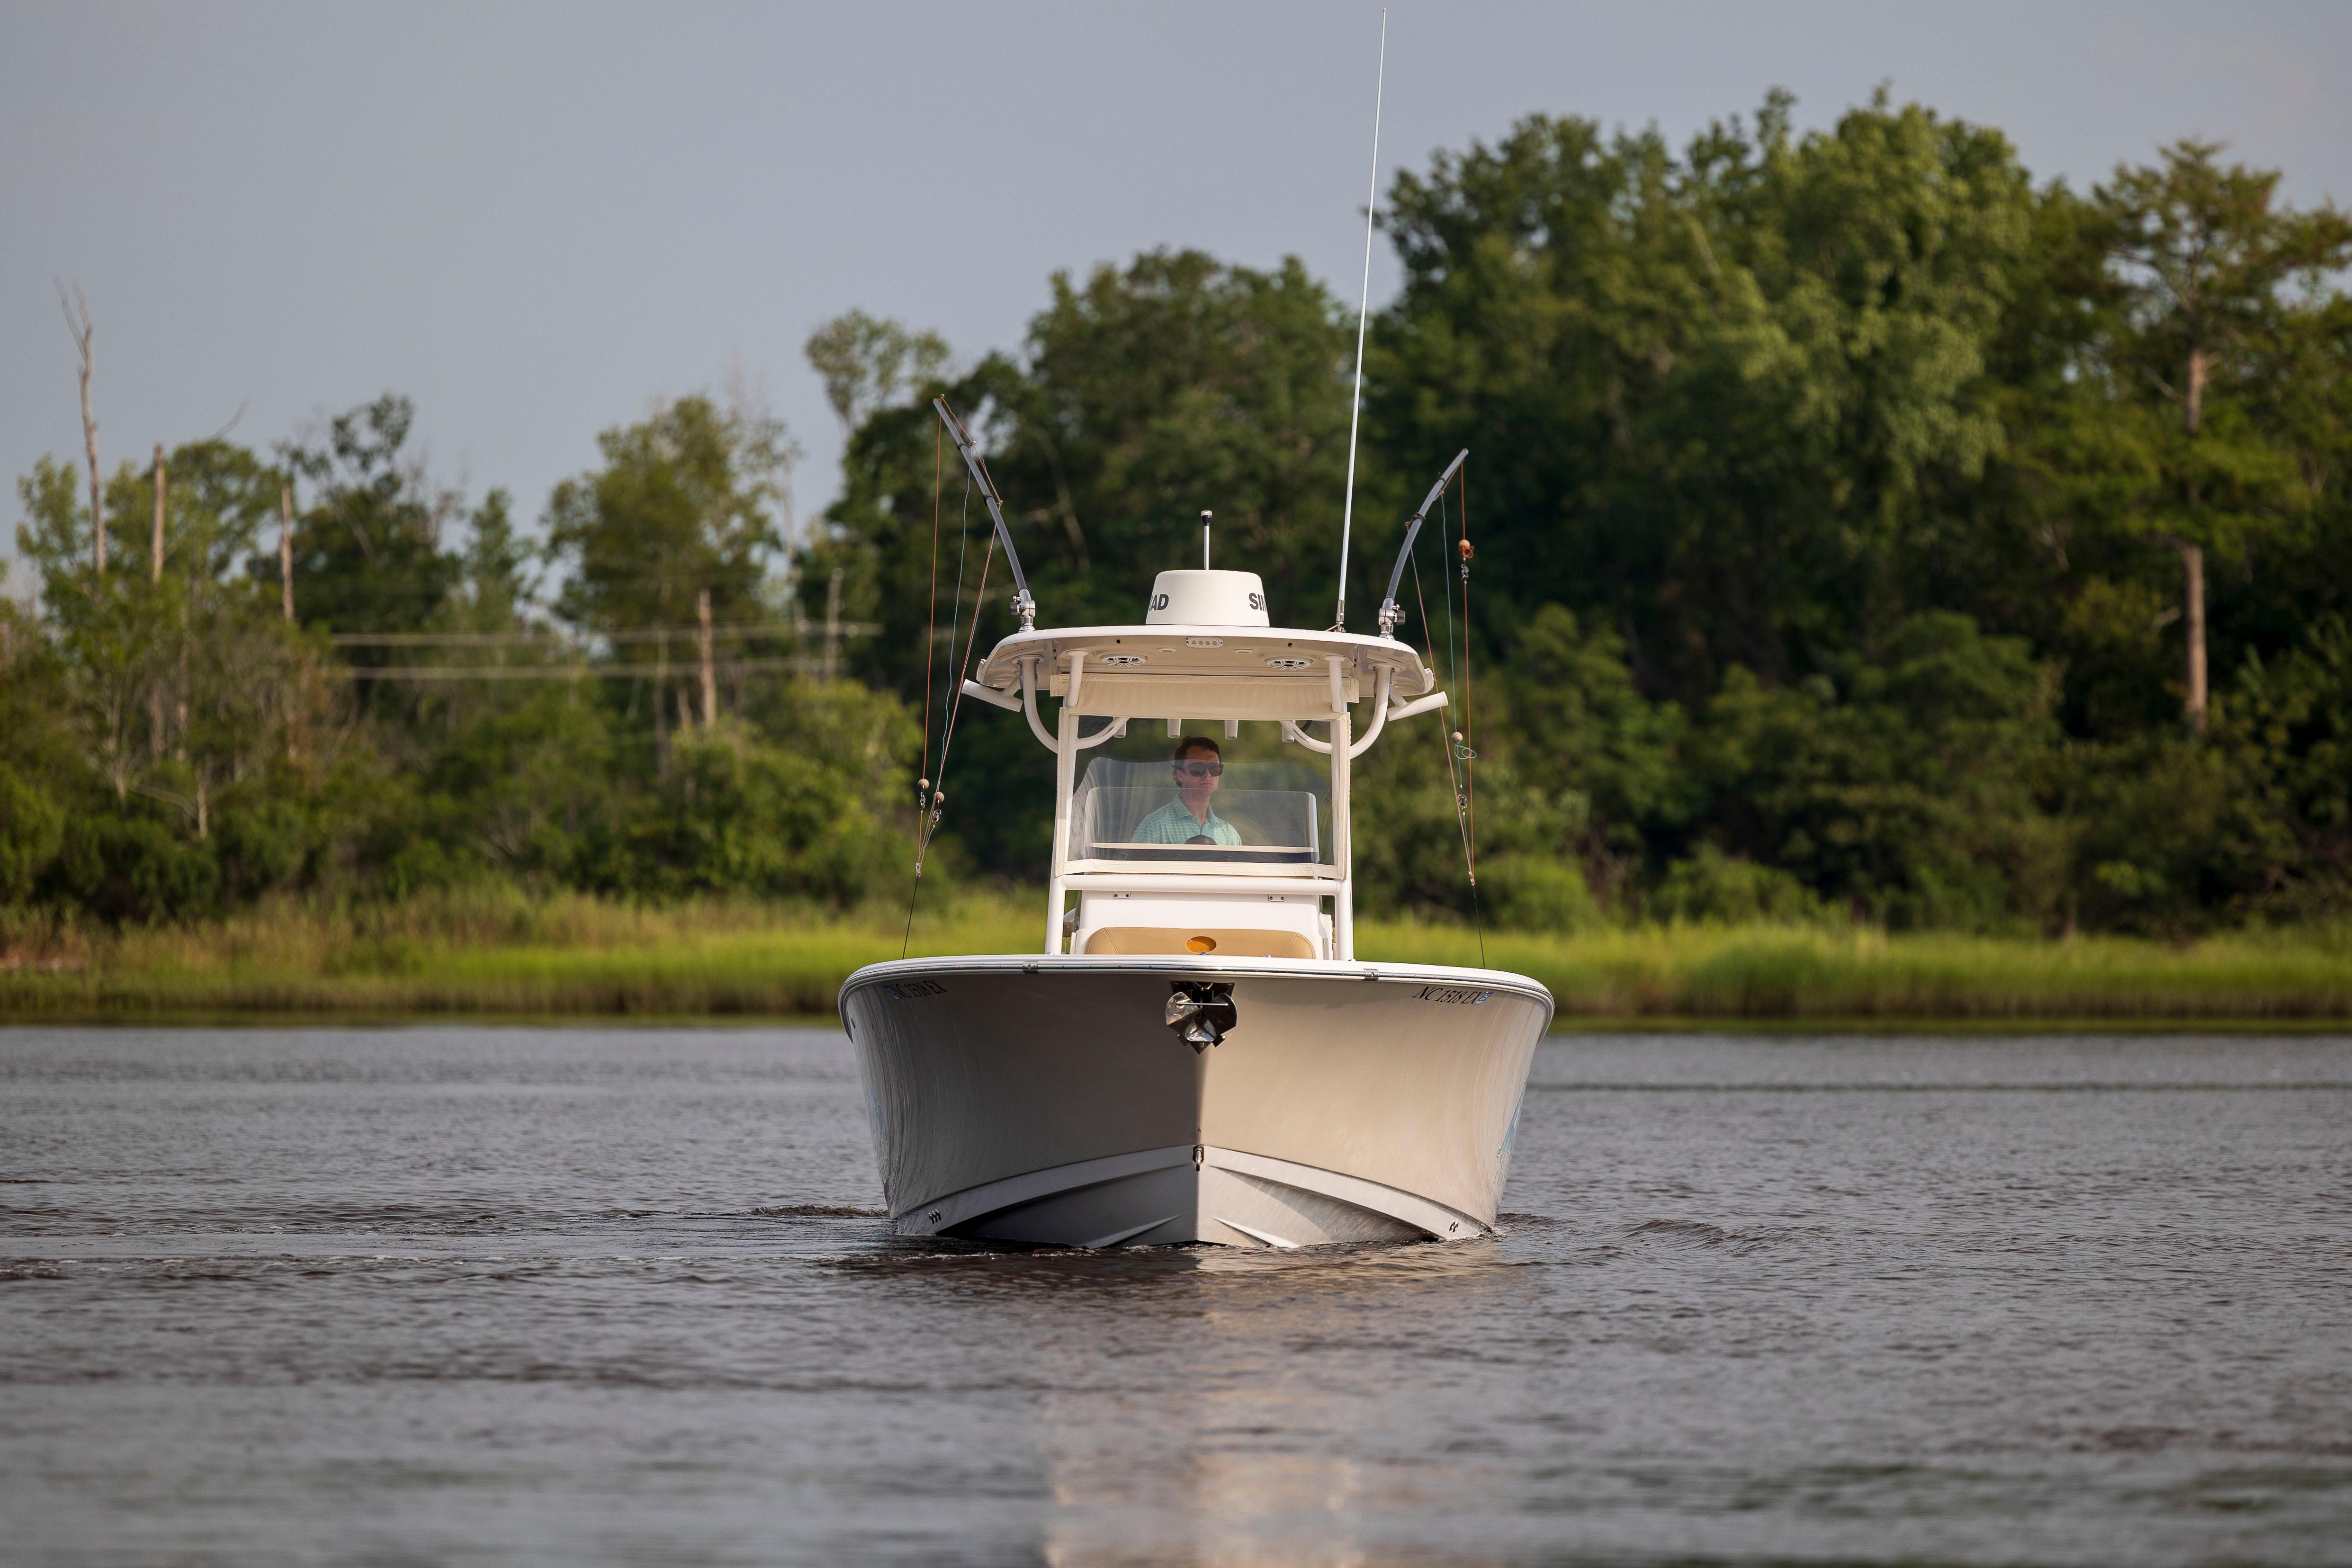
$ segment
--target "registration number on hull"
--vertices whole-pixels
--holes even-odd
[[[1481,1005],[1495,993],[1490,989],[1434,986],[1423,986],[1419,989],[1418,999],[1454,1005]]]

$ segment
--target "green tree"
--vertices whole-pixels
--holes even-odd
[[[2273,660],[2252,653],[2240,667],[2217,728],[2230,759],[2227,820],[2205,827],[2197,847],[2208,867],[2198,882],[2218,883],[2240,912],[2273,913],[2288,917],[2340,917],[2352,912],[2352,627],[2340,613],[2320,616],[2298,645]],[[2175,909],[2169,918],[2178,925],[2188,914]],[[2169,881],[2188,887],[2188,879],[2176,873]],[[2178,840],[2177,823],[2164,837]]]
[[[389,393],[331,420],[324,444],[289,448],[288,464],[312,486],[313,501],[298,517],[293,556],[296,608],[301,622],[342,632],[407,632],[428,629],[461,579],[462,562],[441,546],[442,530],[457,497],[432,488],[419,462],[404,452],[414,421],[414,404],[405,397]],[[370,650],[354,655],[359,662],[388,662]]]
[[[657,734],[665,734],[672,706],[682,722],[694,716],[694,628],[704,594],[713,622],[730,630],[775,622],[767,572],[784,543],[779,515],[795,451],[782,423],[744,411],[725,411],[698,394],[659,405],[645,421],[604,432],[598,438],[604,466],[555,486],[548,509],[550,559],[570,570],[553,607],[559,616],[590,633],[610,639],[613,658],[641,668]]]
[[[26,902],[63,844],[64,811],[60,793],[70,787],[75,763],[71,745],[61,732],[60,712],[65,706],[61,667],[39,622],[13,601],[0,598],[0,908]]]
[[[803,681],[769,689],[766,725],[759,727],[730,717],[678,736],[671,767],[656,789],[641,798],[617,831],[584,853],[582,871],[592,883],[618,891],[806,898],[847,906],[896,882],[911,852],[898,802],[909,798],[914,727],[895,699],[845,680],[821,686]]]
[[[572,571],[555,602],[562,617],[593,632],[693,622],[699,593],[710,592],[714,615],[730,621],[761,612],[765,569],[782,542],[776,508],[794,452],[780,423],[723,411],[698,394],[670,402],[636,424],[607,430],[597,438],[604,463],[599,471],[558,484],[549,504],[549,554]]]
[[[821,325],[804,343],[804,355],[821,379],[828,402],[846,433],[852,433],[870,415],[887,406],[909,398],[945,380],[951,351],[943,338],[930,330],[911,330],[900,323],[853,309]]]
[[[1871,919],[1899,926],[2051,925],[2061,919],[2071,830],[2042,804],[2057,745],[2054,672],[2036,662],[2021,639],[1986,636],[1966,616],[1925,611],[1891,630],[1877,658],[1849,653],[1795,686],[1771,690],[1737,668],[1705,708],[1692,763],[1709,797],[1699,827],[1724,852],[1794,873],[1806,886]]]
[[[2094,193],[2119,298],[2105,343],[2113,393],[2141,449],[2137,467],[2150,481],[2137,500],[2132,526],[2177,550],[2181,563],[2185,671],[2182,708],[2190,729],[2202,734],[2208,724],[2207,557],[2241,553],[2249,538],[2305,503],[2304,478],[2284,432],[2260,417],[2259,389],[2277,378],[2327,310],[2322,279],[2352,260],[2352,221],[2331,206],[2301,213],[2275,203],[2278,172],[2220,166],[2216,143],[2183,141],[2164,150],[2160,167],[2124,168]]]
[[[60,660],[65,700],[87,766],[120,805],[137,793],[179,810],[194,837],[205,838],[218,793],[286,751],[290,730],[321,721],[327,690],[317,653],[278,620],[273,596],[249,579],[230,575],[274,505],[278,476],[249,451],[215,441],[182,446],[170,458],[163,570],[154,571],[148,530],[125,530],[129,545],[114,554],[105,577],[92,580],[81,562],[89,526],[68,469],[44,457],[19,485],[26,517],[16,531],[20,547],[42,577],[44,608]],[[118,517],[152,515],[153,473],[125,465],[107,486],[109,512]]]
[[[65,812],[36,781],[26,779],[7,765],[0,764],[0,907],[24,903],[63,844]]]
[[[25,517],[16,528],[16,545],[39,579],[41,605],[59,658],[60,691],[83,763],[121,804],[128,796],[151,749],[142,744],[149,695],[157,678],[165,626],[156,615],[153,596],[141,591],[140,581],[123,571],[119,555],[102,574],[87,568],[93,534],[73,468],[44,455],[17,484]]]
[[[520,626],[534,595],[529,570],[532,552],[529,543],[517,533],[511,516],[511,499],[506,489],[493,487],[470,517],[467,544],[463,555],[465,617],[470,630],[499,632]]]
[[[1606,628],[1586,630],[1565,608],[1545,605],[1526,625],[1503,685],[1508,703],[1507,725],[1487,722],[1486,735],[1504,734],[1528,771],[1548,779],[1561,794],[1587,880],[1611,899],[1642,868],[1651,844],[1673,845],[1705,801],[1688,762],[1689,724],[1678,703],[1644,698],[1624,660],[1624,640]]]
[[[1438,156],[1428,173],[1398,176],[1390,223],[1406,272],[1402,296],[1381,321],[1376,410],[1391,460],[1433,468],[1457,446],[1469,445],[1489,636],[1504,638],[1547,600],[1619,632],[1645,691],[1694,704],[1736,663],[1772,685],[1804,674],[1834,651],[1865,645],[1907,612],[1903,566],[1952,485],[1971,483],[2003,444],[1986,369],[2032,231],[2031,183],[2000,134],[1882,100],[1845,114],[1832,131],[1793,136],[1785,97],[1771,99],[1750,130],[1736,120],[1709,129],[1677,157],[1654,134],[1605,138],[1592,121],[1532,117],[1497,145]]]
[[[576,876],[584,847],[609,831],[631,798],[632,779],[619,752],[611,710],[566,686],[515,683],[519,689],[500,701],[480,701],[421,768],[415,831],[430,835],[451,857],[520,879],[562,882]]]

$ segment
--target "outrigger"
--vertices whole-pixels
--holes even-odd
[[[897,1231],[1096,1248],[1196,1242],[1269,1248],[1486,1235],[1495,1228],[1533,1051],[1554,1011],[1546,988],[1517,973],[1357,959],[1351,766],[1393,726],[1448,705],[1419,652],[1397,638],[1397,590],[1420,524],[1462,465],[1457,456],[1409,525],[1375,635],[1276,627],[1257,573],[1211,569],[1206,513],[1202,567],[1159,573],[1141,624],[1043,630],[993,486],[967,431],[942,400],[937,406],[986,505],[1013,577],[1020,629],[998,643],[961,687],[966,698],[1020,714],[1056,762],[1044,941],[1029,953],[907,959],[861,968],[844,984],[838,1006],[859,1061],[887,1207]],[[1160,832],[1151,824],[1211,787],[1219,834]],[[1180,794],[1178,748],[1219,764]]]

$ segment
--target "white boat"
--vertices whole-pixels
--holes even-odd
[[[1056,760],[1051,860],[1041,942],[1025,953],[898,960],[861,968],[843,985],[838,1008],[859,1061],[887,1207],[898,1232],[1097,1248],[1198,1242],[1263,1248],[1487,1235],[1496,1226],[1530,1060],[1554,1010],[1549,992],[1526,976],[1485,969],[1360,961],[1355,956],[1350,764],[1394,726],[1447,704],[1416,650],[1394,638],[1394,578],[1378,635],[1273,627],[1258,575],[1205,567],[1160,572],[1142,624],[1041,631],[993,490],[960,423],[940,405],[992,510],[1013,570],[1024,628],[998,643],[962,688],[965,697],[1019,713]],[[1050,726],[1039,705],[1061,699]]]

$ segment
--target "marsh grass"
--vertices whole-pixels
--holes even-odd
[[[0,958],[0,1014],[26,1018],[271,1014],[413,1015],[800,1016],[830,1012],[840,982],[860,966],[899,954],[906,911],[877,908],[849,915],[784,905],[716,900],[660,908],[564,893],[537,898],[508,887],[425,895],[398,904],[322,908],[285,902],[215,924],[110,933],[82,926],[18,927]],[[1003,950],[1011,909],[1001,900],[971,898],[919,914],[906,945],[908,955]],[[1039,914],[1026,911],[1020,925],[1043,925]]]
[[[217,924],[118,932],[18,915],[0,926],[0,1017],[36,1019],[282,1016],[418,1017],[803,1018],[830,1014],[840,982],[860,966],[899,955],[904,906],[843,914],[771,904],[714,901],[658,908],[567,894],[535,898],[513,888],[487,888],[337,908],[281,902]],[[2212,1022],[2352,1019],[2352,927],[2249,931],[2177,946],[2121,938],[2052,941],[1766,925],[1675,925],[1565,936],[1488,933],[1486,965],[1533,976],[1554,992],[1562,1021],[1780,1020]],[[906,948],[913,956],[1031,950],[1041,919],[1035,894],[968,894],[919,913]],[[1465,926],[1390,922],[1360,927],[1359,954],[1366,960],[1478,965],[1478,936]]]
[[[1561,1018],[1668,1019],[2131,1020],[2352,1019],[2352,932],[2339,927],[2241,933],[2180,945],[2114,937],[2043,940],[1767,925],[1638,927],[1568,936],[1489,933],[1484,945],[1487,966],[1530,975],[1553,991]],[[1463,928],[1383,925],[1360,929],[1359,951],[1370,956],[1469,966],[1480,962],[1477,936]]]

